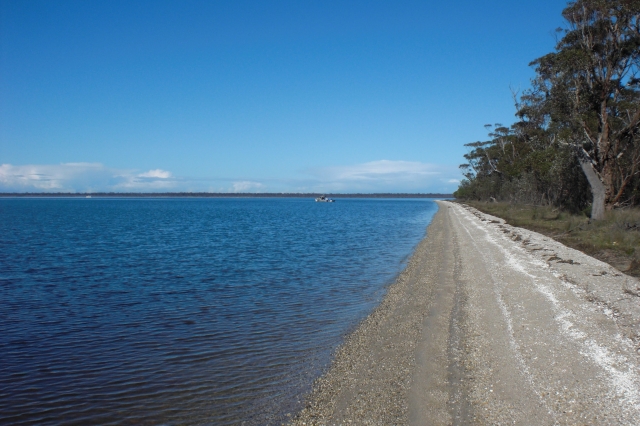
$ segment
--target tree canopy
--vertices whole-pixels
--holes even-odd
[[[500,124],[488,125],[490,139],[467,144],[466,164],[461,165],[465,178],[454,195],[459,198],[485,199],[489,198],[532,203],[549,203],[573,210],[583,210],[590,206],[592,219],[602,219],[605,209],[640,204],[640,0],[579,0],[568,3],[563,12],[567,28],[558,29],[559,40],[554,51],[531,62],[536,74],[529,87],[516,101],[516,122],[508,128]]]

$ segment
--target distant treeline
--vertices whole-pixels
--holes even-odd
[[[181,198],[314,198],[324,195],[331,198],[453,198],[453,194],[423,193],[354,193],[350,194],[344,193],[337,194],[319,193],[222,193],[200,192],[177,192],[155,193],[136,193],[132,192],[122,193],[117,192],[79,193],[69,193],[65,192],[51,193],[30,193],[0,193],[0,197],[62,197],[83,198],[89,196],[93,197],[114,198],[168,198],[172,197]]]
[[[454,194],[457,198],[484,200],[492,199],[531,204],[550,204],[573,211],[590,212],[592,219],[602,219],[606,209],[640,205],[640,0],[578,0],[569,2],[562,14],[567,23],[566,29],[557,29],[558,41],[554,51],[531,62],[536,74],[529,89],[519,95],[514,93],[517,122],[509,127],[500,124],[486,125],[490,140],[466,144],[470,151],[464,156],[467,162],[460,166],[466,178]]]

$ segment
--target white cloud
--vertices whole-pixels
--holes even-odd
[[[4,164],[0,165],[0,191],[7,192],[85,192],[140,191],[167,190],[176,187],[176,181],[171,178],[171,173],[160,169],[151,170],[144,173],[136,173],[135,171],[109,168],[99,163],[64,163],[55,165],[18,165]]]
[[[457,167],[418,162],[403,161],[380,160],[353,165],[328,167],[309,170],[310,174],[316,176],[317,182],[316,187],[322,191],[375,192],[449,192],[455,189],[454,183],[458,182],[459,171]]]
[[[380,160],[356,165],[337,167],[330,167],[323,170],[337,180],[369,180],[392,179],[414,179],[418,177],[441,174],[433,165],[417,162]]]
[[[233,183],[232,188],[232,192],[245,192],[256,191],[260,190],[264,188],[263,184],[259,182],[249,181],[238,181]]]
[[[110,168],[98,163],[66,163],[54,165],[18,165],[0,164],[0,192],[179,192],[183,191],[244,192],[361,192],[431,192],[450,193],[456,189],[462,177],[457,167],[410,161],[379,160],[371,162],[349,165],[325,167],[306,170],[303,175],[268,179],[248,176],[241,178],[208,177],[192,178],[177,176],[165,169],[134,170]]]
[[[153,169],[155,170],[150,170],[144,173],[139,174],[138,177],[147,178],[152,178],[167,179],[172,177],[172,175],[170,172],[159,169]]]
[[[57,165],[26,165],[16,166],[9,164],[4,164],[0,165],[0,185],[4,190],[47,191],[69,191],[72,183],[84,179],[90,175],[94,181],[96,177],[104,177],[106,170],[100,163],[66,163]]]

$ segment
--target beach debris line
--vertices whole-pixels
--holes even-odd
[[[640,413],[640,333],[639,281],[602,262],[536,232],[512,226],[498,218],[461,204],[438,201],[440,208],[428,228],[427,236],[416,248],[405,269],[391,286],[381,304],[363,321],[336,352],[330,369],[317,380],[302,409],[292,420],[292,425],[357,424],[637,424]]]

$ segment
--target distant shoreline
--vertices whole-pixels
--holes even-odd
[[[178,192],[156,193],[106,193],[102,192],[92,193],[0,193],[0,198],[85,198],[89,196],[97,198],[313,198],[323,195],[332,198],[453,198],[453,194],[427,193],[345,193],[338,194],[332,193],[220,193],[198,192]]]

